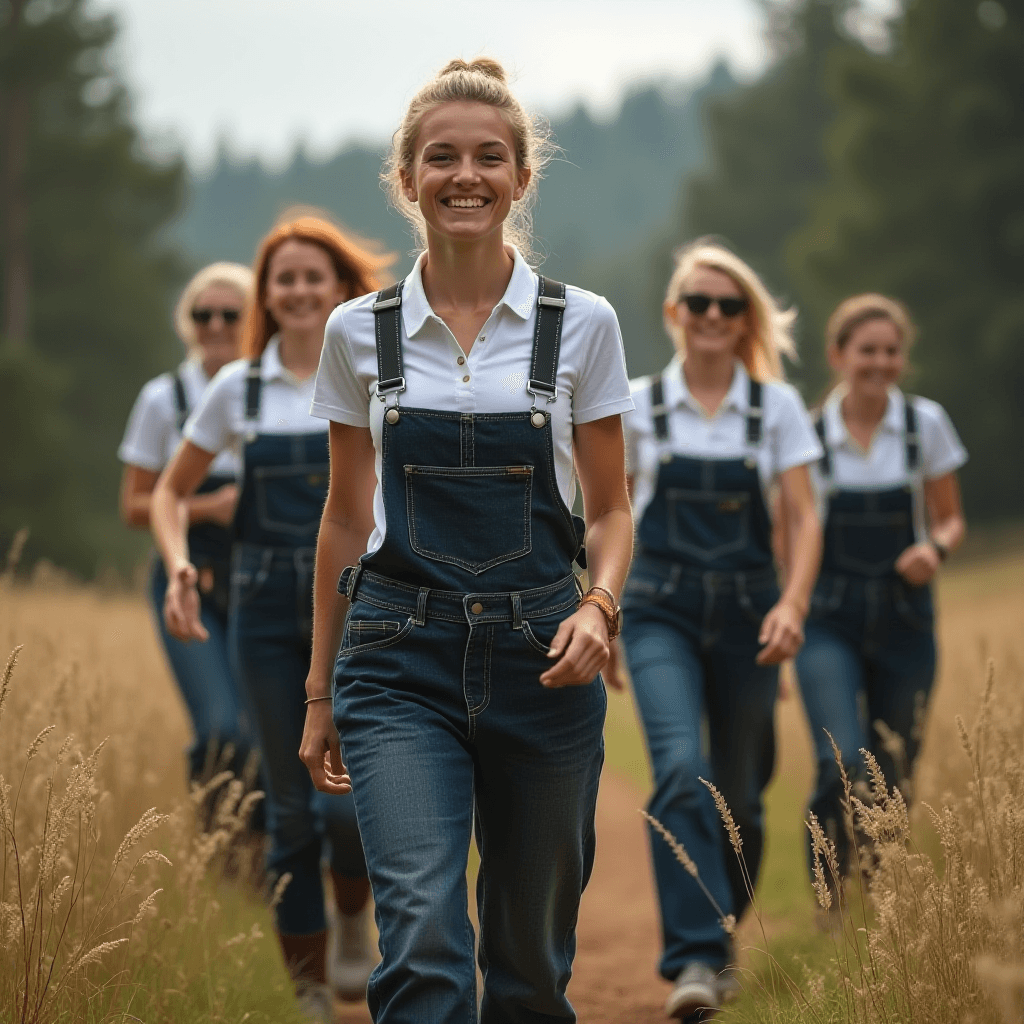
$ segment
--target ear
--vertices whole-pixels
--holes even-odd
[[[400,168],[398,172],[403,194],[408,201],[415,204],[418,200],[418,195],[416,191],[412,174],[408,171]]]
[[[843,367],[842,351],[833,342],[827,346],[826,353],[829,364],[832,370],[837,374],[841,375]]]
[[[663,304],[663,313],[664,319],[681,327],[681,313],[680,304],[666,299]]]
[[[521,199],[525,193],[532,178],[532,168],[519,168],[517,171],[517,182],[516,187],[513,192],[513,200],[517,201]]]
[[[346,280],[339,281],[334,293],[335,305],[339,305],[349,300],[352,290],[350,282]]]

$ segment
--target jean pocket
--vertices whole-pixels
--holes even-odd
[[[329,464],[299,464],[280,466],[259,466],[254,469],[253,474],[258,520],[263,529],[299,537],[310,537],[314,539],[321,520],[329,479]]]
[[[775,586],[771,586],[748,591],[744,590],[737,594],[737,601],[744,614],[755,626],[760,627],[765,617],[778,601],[780,596],[779,589]]]
[[[237,607],[245,606],[257,596],[269,578],[273,561],[273,553],[272,549],[247,550],[243,547],[239,547],[233,560],[230,579],[230,605]]]
[[[338,658],[347,658],[355,654],[388,648],[398,643],[408,635],[414,624],[412,616],[406,617],[404,621],[400,618],[396,618],[394,612],[377,608],[364,602],[357,601],[352,607],[346,621],[342,644]]]
[[[558,629],[563,621],[575,612],[575,608],[568,608],[552,614],[530,619],[524,619],[522,623],[522,635],[528,645],[540,654],[547,655]]]
[[[670,563],[654,560],[641,556],[635,558],[624,586],[620,603],[624,609],[646,606],[660,602],[674,594],[678,586],[679,570]]]
[[[729,554],[744,550],[749,545],[750,523],[750,495],[746,492],[721,492],[666,489],[668,537],[670,548],[701,562],[712,562]]]
[[[410,545],[416,553],[430,560],[454,564],[478,576],[494,566],[527,555],[532,550],[531,521],[533,466],[461,467],[438,467],[405,465],[408,526]]]
[[[893,595],[894,607],[899,618],[912,629],[929,633],[934,630],[934,607],[930,586],[915,587],[898,580],[893,585]]]
[[[824,619],[836,613],[840,607],[845,589],[845,579],[841,577],[829,577],[822,575],[818,579],[811,597],[808,614],[808,619]]]

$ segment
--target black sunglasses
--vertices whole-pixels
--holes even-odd
[[[691,293],[680,296],[680,300],[684,302],[690,312],[695,315],[701,315],[706,313],[712,304],[717,304],[719,311],[723,317],[730,318],[737,316],[745,311],[749,304],[748,299],[744,297],[715,297],[702,293]]]
[[[205,326],[209,324],[215,315],[220,315],[223,321],[227,325],[235,324],[239,320],[241,313],[240,309],[230,308],[221,308],[221,309],[202,307],[191,310],[191,318],[197,324]]]

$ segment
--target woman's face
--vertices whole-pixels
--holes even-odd
[[[828,350],[831,366],[842,378],[854,395],[880,400],[887,396],[889,388],[896,383],[904,370],[906,361],[904,344],[896,325],[886,317],[866,321],[854,329],[841,349],[833,346]]]
[[[706,357],[735,356],[740,343],[750,331],[750,307],[733,316],[724,315],[718,301],[711,302],[703,313],[691,312],[683,298],[687,295],[704,296],[715,300],[726,299],[746,301],[744,293],[737,283],[726,273],[709,267],[697,267],[684,279],[675,302],[666,302],[665,313],[682,329],[686,352]]]
[[[500,231],[513,202],[521,198],[529,182],[530,170],[517,168],[512,131],[498,110],[487,104],[460,101],[437,105],[421,119],[412,169],[400,172],[404,194],[412,202],[418,204],[426,222],[428,231],[455,241],[472,242]]]
[[[213,284],[204,289],[197,295],[190,312],[202,364],[207,375],[211,376],[227,363],[237,358],[241,318],[244,311],[245,300],[234,288],[225,284]]]
[[[328,318],[336,306],[348,298],[350,289],[347,282],[339,280],[330,256],[318,244],[296,239],[288,239],[273,252],[268,264],[265,305],[284,335],[296,333],[319,333],[321,337]]]

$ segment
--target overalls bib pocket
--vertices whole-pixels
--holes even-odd
[[[669,547],[697,562],[711,562],[744,549],[748,546],[750,538],[750,494],[743,492],[694,491],[668,488],[666,492],[668,536]]]
[[[910,528],[909,517],[904,511],[891,512],[834,513],[835,558],[838,568],[861,575],[877,576],[889,573],[905,546],[903,542],[909,535]]]
[[[262,529],[298,536],[315,536],[320,522],[329,475],[329,464],[299,464],[260,466],[254,467],[253,474],[258,521]]]
[[[449,467],[405,465],[409,541],[414,553],[433,561],[451,563],[477,575],[495,566],[529,554],[532,548],[531,527],[533,466]]]

